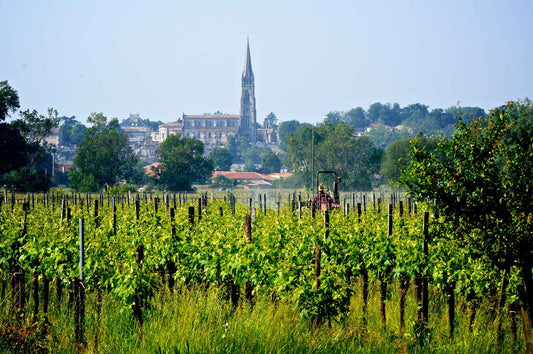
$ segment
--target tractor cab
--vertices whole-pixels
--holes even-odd
[[[343,179],[334,171],[318,171],[316,177],[317,192],[311,202],[311,206],[314,206],[315,210],[338,209],[340,206],[340,198],[338,189],[338,185]],[[327,175],[334,176],[332,193],[328,192],[324,184],[324,180]]]

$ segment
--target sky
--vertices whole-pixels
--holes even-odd
[[[260,123],[272,111],[281,122],[293,119],[311,123],[322,121],[329,111],[346,111],[356,107],[367,109],[373,103],[399,103],[401,107],[416,103],[428,105],[430,109],[457,106],[477,106],[488,110],[509,101],[533,96],[533,0],[486,1],[424,0],[386,1],[308,0],[304,1],[274,0],[265,1],[169,0],[140,1],[0,0],[0,81],[6,80],[19,94],[21,109],[36,110],[43,115],[52,106],[62,116],[75,116],[84,123],[91,112],[101,112],[109,118],[126,119],[132,112],[150,120],[168,122],[175,121],[183,114],[223,113],[238,114],[240,109],[241,81],[248,38],[255,81],[257,119]]]

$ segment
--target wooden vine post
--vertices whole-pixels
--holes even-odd
[[[194,228],[194,208],[195,210],[194,206],[189,206],[188,211],[189,230],[191,233]]]
[[[143,298],[142,289],[138,288],[135,291],[133,309],[133,314],[136,321],[138,327],[142,327],[143,325],[142,307],[143,303],[142,304]],[[142,269],[142,265],[144,258],[144,244],[138,244],[136,251],[136,261],[138,269]]]
[[[84,220],[82,217],[79,221],[79,270],[80,274],[79,278],[74,278],[74,288],[75,310],[75,333],[76,345],[82,348],[85,344],[85,337],[84,333],[85,325],[85,304],[84,275],[83,269],[84,267]]]
[[[247,214],[246,213],[243,217],[243,223],[244,235],[247,243],[252,243],[252,233],[251,216]],[[245,299],[248,303],[252,305],[253,303],[253,288],[250,282],[251,281],[246,281],[245,286]],[[234,296],[232,292],[232,301],[233,303]],[[232,306],[236,306],[235,302]]]
[[[380,281],[380,309],[382,324],[386,330],[386,302],[388,283],[383,277]],[[391,203],[388,210],[388,234],[387,232],[388,237],[392,236],[393,224],[393,204]]]
[[[170,293],[173,293],[174,288],[175,284],[174,275],[177,269],[175,262],[171,260],[167,261],[168,282],[168,286]],[[173,242],[177,242],[179,241],[177,237],[176,231],[175,220],[175,212],[174,208],[170,208],[171,233],[172,239]]]

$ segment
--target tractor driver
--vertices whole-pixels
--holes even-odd
[[[333,200],[330,195],[325,192],[325,187],[321,185],[319,188],[319,193],[315,195],[312,202],[314,206],[318,209],[321,209],[330,207],[333,202]]]

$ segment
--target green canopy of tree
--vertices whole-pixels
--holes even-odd
[[[282,163],[278,155],[271,150],[267,148],[261,155],[261,167],[259,172],[267,174],[280,172],[281,167]]]
[[[6,118],[10,116],[10,113],[15,113],[20,106],[19,101],[18,92],[9,85],[7,81],[0,81],[0,122],[5,121]]]
[[[385,150],[382,157],[381,168],[384,182],[399,182],[402,169],[408,166],[411,160],[409,154],[411,142],[411,139],[404,139],[400,140],[397,140],[391,143]],[[420,146],[424,146],[428,151],[434,151],[440,138],[435,137],[427,138],[420,134],[416,138]]]
[[[92,113],[87,121],[94,124],[86,132],[83,141],[78,147],[73,163],[74,167],[69,174],[70,185],[73,189],[84,192],[96,191],[107,185],[111,186],[116,185],[122,180],[126,180],[134,174],[137,163],[137,159],[128,143],[127,137],[121,130],[117,119],[115,118],[107,122],[107,118],[101,113]]]
[[[158,131],[159,129],[159,125],[163,124],[163,122],[161,121],[151,121],[148,119],[144,119],[145,123],[147,123],[153,132],[154,131]]]
[[[154,180],[155,184],[172,191],[191,191],[193,182],[204,182],[210,179],[213,171],[213,163],[210,159],[203,157],[204,149],[204,144],[197,139],[186,137],[185,138],[178,134],[170,136],[164,141],[160,145],[157,151],[159,158],[160,166],[155,172]]]
[[[313,165],[312,160],[312,141],[314,141],[314,172],[321,170],[333,170],[343,177],[344,188],[366,190],[371,189],[373,175],[379,171],[382,150],[378,148],[366,137],[355,137],[354,132],[354,127],[350,126],[343,122],[333,124],[326,122],[315,127],[301,126],[296,132],[288,134],[287,143],[287,154],[286,163],[292,171],[306,171],[311,182],[310,174]]]
[[[217,171],[226,171],[230,170],[232,163],[232,156],[228,148],[216,147],[211,150],[208,156],[213,163],[214,169]]]
[[[20,113],[21,118],[14,121],[9,124],[1,124],[2,135],[6,136],[6,140],[1,142],[3,159],[6,164],[2,178],[4,184],[16,190],[32,192],[45,191],[50,188],[52,171],[53,167],[51,153],[55,152],[55,148],[46,144],[45,138],[49,135],[52,129],[58,126],[59,119],[55,110],[49,108],[47,116],[41,115],[36,111],[27,110]]]
[[[86,126],[77,121],[75,116],[69,117],[64,116],[59,119],[63,122],[60,127],[61,138],[60,145],[79,145],[83,140],[85,132],[88,128]]]
[[[288,121],[285,121],[280,123],[278,130],[278,134],[280,139],[280,148],[285,151],[287,147],[286,142],[287,135],[290,133],[294,133],[299,127],[300,126],[300,122],[296,120],[292,120]]]
[[[257,171],[258,167],[261,165],[262,161],[261,157],[263,153],[271,150],[266,147],[254,145],[250,145],[247,150],[243,152],[242,157],[244,161],[245,165],[244,169],[249,172],[253,172]]]
[[[219,174],[213,180],[213,185],[216,187],[229,188],[233,188],[237,186],[238,185],[238,181],[234,179],[230,179],[224,176]]]
[[[250,145],[248,138],[243,136],[233,135],[229,135],[227,142],[227,148],[231,154],[233,163],[239,163],[243,162],[243,154],[249,149]]]
[[[272,129],[276,128],[278,120],[276,116],[273,112],[271,112],[264,118],[263,128]]]
[[[501,108],[492,110],[487,118],[472,119],[467,123],[459,121],[456,132],[451,139],[441,141],[434,152],[424,148],[415,140],[410,148],[411,162],[401,179],[411,195],[419,199],[427,198],[453,232],[453,237],[474,255],[505,271],[514,266],[518,268],[526,290],[520,295],[524,303],[529,304],[530,319],[533,308],[533,283],[531,270],[533,265],[533,186],[531,177],[533,173],[533,105],[530,99],[519,102],[511,102]]]

